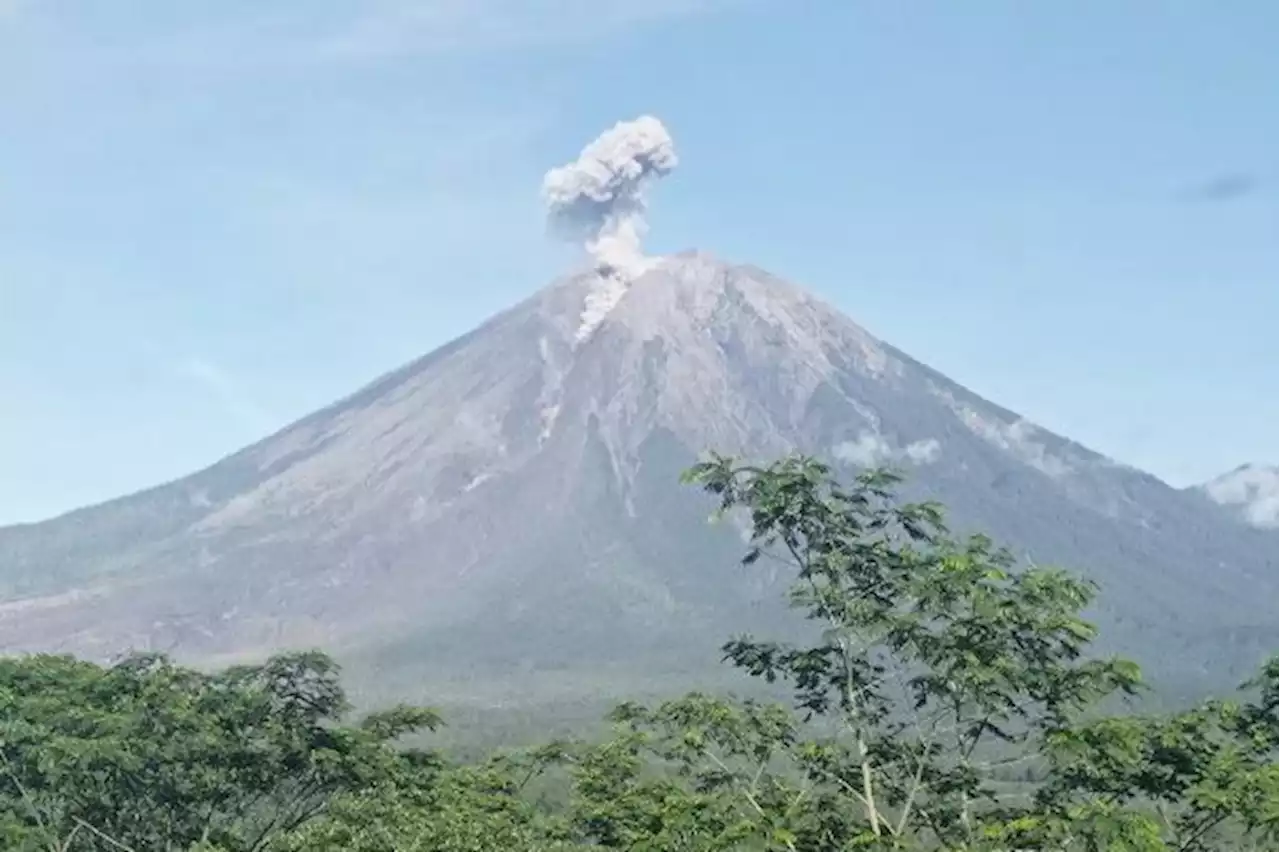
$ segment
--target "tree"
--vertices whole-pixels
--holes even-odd
[[[1263,666],[1257,677],[1243,686],[1257,694],[1243,701],[1213,700],[1173,715],[1104,718],[1055,732],[1044,745],[1051,768],[1047,783],[1036,794],[1042,813],[1038,819],[1025,821],[1014,834],[1024,843],[1075,838],[1121,817],[1148,844],[1132,848],[1206,852],[1220,849],[1273,848],[1278,828],[1277,776],[1277,661],[1274,656]]]
[[[864,472],[847,488],[837,481],[828,467],[812,459],[794,456],[765,467],[740,466],[718,455],[692,469],[686,477],[720,498],[720,512],[746,511],[752,522],[752,542],[744,561],[779,559],[795,572],[790,602],[822,631],[807,645],[740,637],[723,646],[726,659],[756,677],[788,683],[804,716],[836,723],[835,735],[802,744],[798,757],[805,776],[835,800],[843,800],[863,814],[860,823],[807,848],[840,848],[852,840],[891,848],[911,840],[950,849],[969,848],[983,841],[983,823],[1007,811],[998,769],[1033,759],[1040,745],[1103,698],[1116,692],[1134,693],[1140,680],[1137,666],[1121,659],[1089,659],[1084,653],[1095,629],[1079,615],[1095,594],[1092,585],[1050,568],[1013,569],[1013,558],[981,535],[957,541],[948,536],[941,508],[933,504],[898,504],[892,490],[899,478],[887,471]]]
[[[447,767],[429,777],[376,784],[360,792],[339,796],[324,816],[280,837],[270,847],[270,852],[557,852],[574,848],[567,842],[567,827],[539,812],[520,797],[520,790],[499,761],[489,765]]]
[[[783,708],[749,702],[737,704],[695,692],[651,710],[636,704],[622,704],[612,715],[620,736],[603,746],[587,749],[576,756],[574,769],[575,795],[571,815],[578,836],[595,846],[646,852],[722,852],[779,848],[794,849],[798,839],[789,827],[809,806],[802,789],[785,774],[788,747],[795,743],[795,721]]]
[[[0,806],[4,849],[184,849],[198,842],[215,844],[228,852],[263,849],[272,835],[297,827],[323,811],[333,796],[431,764],[430,755],[391,748],[399,736],[438,723],[434,712],[405,706],[375,715],[350,728],[337,724],[348,708],[334,663],[319,653],[279,655],[259,666],[238,666],[213,675],[179,667],[160,655],[135,656],[109,667],[48,655],[0,660]]]

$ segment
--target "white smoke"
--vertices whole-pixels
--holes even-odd
[[[633,121],[618,123],[584,148],[576,161],[547,171],[543,181],[542,194],[547,206],[548,222],[554,232],[568,239],[582,242],[604,274],[628,280],[638,277],[650,264],[640,246],[645,231],[646,191],[653,180],[669,173],[678,163],[671,137],[660,121],[652,116],[643,116]]]
[[[887,464],[906,462],[916,465],[930,464],[938,460],[941,450],[940,441],[932,438],[913,442],[903,447],[899,447],[877,432],[863,429],[854,441],[844,441],[833,447],[833,453],[837,459],[851,463],[861,467],[875,467]]]
[[[1250,524],[1264,528],[1275,528],[1280,522],[1280,475],[1275,468],[1258,465],[1245,465],[1202,486],[1202,490],[1215,502],[1222,505],[1239,507]]]

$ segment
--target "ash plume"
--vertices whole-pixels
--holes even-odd
[[[554,234],[582,244],[606,275],[630,279],[643,272],[648,265],[641,248],[641,241],[645,232],[646,192],[652,181],[669,173],[678,163],[671,137],[660,121],[652,116],[642,116],[632,121],[619,122],[585,147],[575,161],[548,171],[543,179],[542,195],[547,207],[548,224]]]

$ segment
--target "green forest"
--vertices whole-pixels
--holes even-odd
[[[986,536],[953,536],[938,504],[901,502],[892,471],[867,471],[846,482],[814,459],[794,455],[761,467],[714,455],[686,473],[686,482],[715,496],[721,512],[746,511],[754,530],[743,561],[775,560],[791,573],[790,604],[808,642],[783,642],[749,633],[725,639],[723,660],[790,699],[777,703],[698,691],[647,705],[623,703],[609,715],[607,732],[462,760],[432,741],[447,720],[428,707],[396,706],[361,716],[352,712],[336,662],[321,652],[293,653],[213,672],[182,666],[161,655],[134,655],[108,667],[56,654],[0,659],[0,849],[18,852],[504,852],[615,849],[651,852],[898,850],[1185,850],[1277,849],[1277,659],[1259,660],[1257,676],[1234,694],[1154,713],[1137,662],[1093,652],[1094,627],[1083,616],[1097,592],[1093,584],[1060,569],[1022,565]]]

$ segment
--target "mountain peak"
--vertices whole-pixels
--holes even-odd
[[[593,272],[568,277],[544,292],[541,313],[549,326],[561,329],[558,338],[547,334],[538,341],[543,367],[543,410],[562,422],[568,409],[596,418],[602,441],[625,456],[654,429],[667,429],[692,447],[780,451],[795,447],[794,435],[819,387],[833,393],[835,376],[852,373],[871,381],[886,380],[903,366],[882,343],[829,306],[799,288],[754,267],[728,263],[706,252],[691,251],[654,259],[647,270],[630,282]]]
[[[607,322],[642,340],[694,338],[705,341],[732,324],[747,324],[769,329],[769,346],[819,365],[830,366],[825,351],[854,337],[869,361],[882,362],[887,357],[880,342],[831,307],[801,289],[756,267],[729,263],[705,251],[689,250],[653,259],[645,272],[631,281],[605,274],[589,273],[571,277],[568,284],[581,292],[581,322],[573,335],[579,344]]]
[[[638,274],[628,275],[606,266],[580,272],[562,281],[561,285],[581,290],[583,303],[579,325],[573,336],[579,343],[589,337],[606,319],[652,330],[659,324],[677,321],[678,325],[706,320],[708,309],[713,308],[735,280],[751,279],[770,286],[753,288],[760,296],[767,290],[772,301],[794,301],[799,292],[795,288],[760,271],[726,262],[708,252],[692,249],[661,257],[647,258]],[[766,303],[768,299],[757,299],[757,308]],[[689,311],[694,312],[686,316],[678,316]]]

